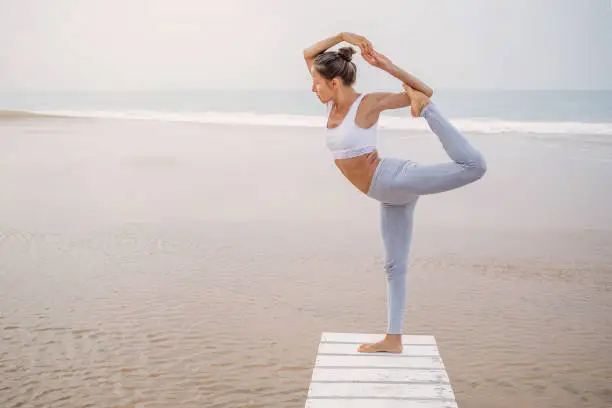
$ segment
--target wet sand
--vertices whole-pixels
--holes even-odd
[[[377,203],[360,194],[335,169],[326,151],[321,129],[235,126],[97,119],[25,118],[0,122],[0,407],[171,407],[303,407],[321,331],[383,332],[386,322],[386,302]],[[410,264],[405,325],[409,333],[435,335],[461,408],[560,407],[612,407],[612,140],[603,136],[545,136],[509,134],[467,136],[487,157],[489,171],[483,180],[462,189],[420,199],[416,212],[416,226]],[[432,162],[447,160],[434,134],[381,131],[381,154]]]

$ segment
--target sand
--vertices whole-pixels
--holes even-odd
[[[383,332],[386,324],[385,289],[377,203],[364,196],[343,179],[326,152],[321,129],[235,126],[163,122],[92,119],[33,118],[0,121],[0,378],[0,406],[229,407],[303,407],[321,331]],[[461,408],[508,408],[517,406],[606,408],[612,405],[612,156],[612,140],[603,136],[481,135],[467,135],[487,157],[489,170],[484,179],[460,190],[422,198],[417,206],[414,242],[410,259],[408,305],[404,324],[410,333],[435,335]],[[380,153],[427,162],[447,160],[434,135],[382,130]]]

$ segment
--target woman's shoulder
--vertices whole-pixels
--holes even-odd
[[[388,93],[380,91],[372,91],[368,92],[364,92],[360,94],[362,99],[360,105],[362,108],[361,110],[366,112],[372,110],[380,101]]]

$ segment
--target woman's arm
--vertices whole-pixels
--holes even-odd
[[[375,51],[370,54],[365,54],[361,56],[370,64],[383,70],[413,88],[425,94],[430,98],[433,94],[433,90],[423,82],[414,76],[408,73],[393,63],[389,58],[378,52]]]
[[[432,97],[433,93],[433,89],[420,80],[414,76],[405,71],[401,68],[393,64],[388,70],[384,70],[390,74],[411,87],[423,93],[429,97]]]
[[[338,34],[317,42],[307,48],[303,50],[304,58],[310,67],[310,66],[315,57],[322,52],[323,52],[339,43],[343,41],[342,33],[338,33]]]
[[[373,48],[370,42],[365,37],[347,32],[341,32],[333,36],[315,43],[303,51],[305,61],[310,71],[313,62],[317,55],[323,52],[341,42],[345,41],[360,48],[363,54],[372,52]]]
[[[392,93],[390,92],[374,92],[368,94],[367,97],[372,100],[372,113],[377,115],[386,110],[390,110],[397,109],[405,107],[410,106],[410,99],[409,95],[405,92]]]

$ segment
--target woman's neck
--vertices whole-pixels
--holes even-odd
[[[334,103],[338,109],[342,111],[346,110],[353,104],[357,97],[358,93],[351,87],[347,87],[339,90],[338,93],[334,99]]]

